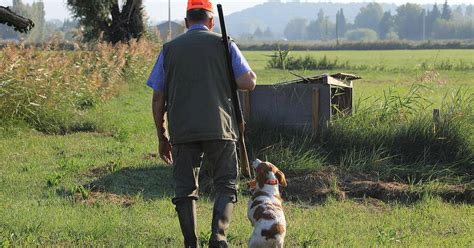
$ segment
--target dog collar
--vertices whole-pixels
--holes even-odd
[[[266,180],[265,184],[272,185],[277,185],[278,184],[278,180],[276,179],[270,179]]]

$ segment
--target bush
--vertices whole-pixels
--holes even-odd
[[[365,28],[361,28],[359,29],[355,29],[347,32],[346,35],[345,35],[348,40],[357,41],[374,41],[378,39],[377,33],[374,30]]]

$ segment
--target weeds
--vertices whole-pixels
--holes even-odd
[[[51,134],[64,134],[69,132],[86,130],[90,131],[96,128],[94,124],[84,120],[82,112],[91,108],[117,94],[118,90],[124,85],[124,74],[134,74],[137,67],[138,62],[151,57],[150,52],[157,51],[151,44],[145,41],[120,44],[115,46],[102,42],[95,44],[92,49],[83,48],[73,52],[57,50],[57,42],[53,40],[43,48],[23,47],[12,44],[5,47],[0,54],[0,115],[3,122],[13,122],[11,120],[22,120],[39,131]]]
[[[200,246],[206,247],[209,243],[210,238],[212,233],[210,232],[212,231],[207,231],[205,232],[201,231],[198,238]]]
[[[376,235],[377,243],[381,245],[387,245],[394,242],[397,243],[401,243],[403,238],[398,231],[391,229],[378,227]]]
[[[342,64],[338,62],[337,58],[332,61],[325,56],[320,59],[315,58],[309,55],[302,57],[297,57],[291,56],[289,50],[277,50],[271,58],[267,64],[267,68],[275,69],[292,70],[323,70],[342,69],[346,69],[350,67],[348,60]]]
[[[466,61],[462,60],[454,61],[447,59],[439,62],[433,61],[435,62],[425,61],[420,64],[420,69],[425,70],[449,70],[464,71],[473,70],[474,68],[474,62],[470,61]]]
[[[282,166],[287,172],[302,172],[311,170],[315,170],[322,167],[326,161],[326,157],[322,152],[318,152],[318,148],[313,146],[314,138],[313,137],[301,132],[294,132],[290,130],[282,128],[268,129],[269,128],[257,123],[250,125],[251,128],[247,132],[250,137],[248,141],[249,145],[249,149],[252,154],[252,157],[263,159],[274,162],[278,167]],[[277,133],[280,135],[275,135]]]
[[[445,97],[437,130],[433,131],[433,121],[429,107],[433,105],[425,96],[428,88],[415,85],[404,95],[395,94],[392,90],[385,91],[384,97],[358,107],[353,115],[333,119],[316,137],[300,131],[284,130],[277,128],[251,126],[256,129],[249,130],[249,146],[256,157],[268,159],[287,172],[300,172],[311,171],[323,166],[332,165],[343,171],[361,173],[374,173],[386,179],[398,178],[403,181],[414,180],[455,180],[467,181],[472,180],[474,155],[474,114],[472,110],[474,94],[461,90]]]
[[[306,248],[317,246],[318,246],[320,242],[319,241],[315,236],[316,232],[312,232],[311,234],[306,234],[302,233],[297,236],[297,242],[301,247]]]
[[[54,172],[48,176],[47,179],[47,183],[48,187],[53,187],[58,186],[61,181],[63,174],[56,172]]]

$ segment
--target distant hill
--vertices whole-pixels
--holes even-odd
[[[172,37],[170,38],[175,38],[179,35],[181,35],[185,30],[185,26],[181,23],[183,22],[180,23],[173,21],[171,23]],[[169,25],[167,21],[159,24],[156,27],[159,32],[160,36],[161,39],[165,41],[167,40],[169,29]]]
[[[264,31],[267,27],[270,27],[273,33],[278,35],[282,33],[287,23],[292,19],[301,17],[310,20],[308,21],[315,20],[320,9],[323,9],[325,15],[329,16],[332,21],[335,21],[335,17],[338,10],[343,8],[346,19],[349,23],[353,21],[361,8],[369,3],[301,3],[291,2],[287,3],[267,2],[239,12],[236,12],[226,17],[226,22],[230,35],[235,36],[239,36],[245,34],[253,33],[258,26]],[[394,4],[389,4],[381,3],[385,11],[390,10],[394,14],[397,6]]]

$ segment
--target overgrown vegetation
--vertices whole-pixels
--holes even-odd
[[[474,93],[460,89],[451,95],[445,96],[441,109],[441,116],[437,121],[433,120],[431,110],[432,104],[426,96],[423,86],[414,85],[407,94],[401,95],[386,90],[383,98],[374,100],[370,103],[359,103],[353,115],[334,119],[315,136],[293,131],[269,129],[267,124],[265,128],[258,128],[251,130],[249,140],[255,157],[267,158],[284,168],[284,170],[294,172],[307,172],[330,165],[347,172],[375,174],[385,180],[400,180],[404,182],[434,180],[441,180],[455,182],[468,182],[473,180],[474,152],[474,113],[472,107],[474,103]]]
[[[392,71],[396,71],[421,70],[425,71],[440,70],[450,70],[463,71],[474,70],[474,61],[444,59],[438,62],[436,61],[425,61],[414,67],[408,67],[401,65],[394,67],[390,67],[383,64],[379,64],[375,63],[371,64],[356,65],[352,65],[347,61],[339,62],[337,56],[333,61],[325,55],[319,58],[308,55],[298,57],[291,55],[290,50],[281,50],[279,47],[270,58],[267,63],[267,68],[271,69],[294,70],[333,70],[337,69],[352,70]]]
[[[402,50],[441,49],[474,49],[474,43],[469,40],[458,40],[436,41],[395,41],[382,41],[360,42],[342,41],[338,43],[333,42],[315,41],[300,41],[278,42],[239,42],[239,46],[242,50],[257,51],[274,51],[280,49],[284,50],[303,51],[340,50]]]
[[[271,58],[267,63],[267,67],[270,68],[288,70],[307,70],[305,69],[314,70],[323,70],[344,69],[349,68],[349,62],[339,63],[336,57],[336,59],[332,61],[325,56],[320,59],[315,58],[307,54],[305,57],[297,57],[291,56],[289,50],[277,50]]]
[[[32,127],[42,132],[54,134],[62,134],[77,130],[89,130],[94,128],[93,124],[82,118],[84,110],[94,107],[97,103],[105,101],[116,94],[121,86],[125,85],[124,76],[132,74],[134,70],[142,69],[138,65],[137,61],[150,60],[157,51],[153,45],[145,41],[139,42],[132,42],[128,45],[124,44],[111,45],[104,42],[98,42],[90,49],[76,45],[76,51],[72,52],[57,49],[58,44],[52,41],[43,48],[23,47],[12,44],[4,48],[0,54],[0,116],[3,123],[25,122]]]

